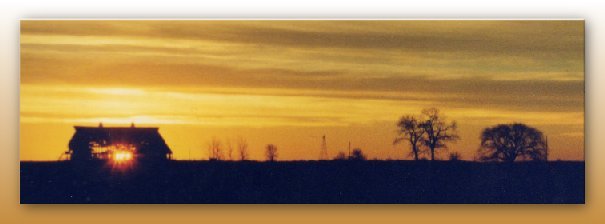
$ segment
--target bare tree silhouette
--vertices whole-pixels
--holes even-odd
[[[272,144],[268,144],[266,147],[266,157],[267,161],[273,162],[277,159],[278,155],[277,152],[277,148],[276,146]]]
[[[232,156],[233,152],[233,146],[230,139],[228,137],[226,140],[227,155],[227,159],[229,160],[233,160]]]
[[[488,128],[484,129],[481,135],[481,146],[478,151],[479,159],[483,161],[498,161],[511,163],[520,158],[526,160],[542,161],[546,160],[547,144],[543,136],[542,132],[532,127],[530,127],[524,124],[514,123],[516,124],[501,124]]]
[[[245,161],[248,160],[248,145],[247,140],[240,136],[237,141],[237,146],[239,154],[239,157],[241,161]]]
[[[392,144],[397,144],[403,141],[407,141],[410,145],[413,157],[416,162],[419,158],[419,145],[422,141],[425,131],[422,126],[422,125],[414,116],[410,115],[406,115],[401,118],[397,124],[399,137],[396,137]]]
[[[447,148],[446,141],[455,141],[459,139],[457,132],[457,125],[455,121],[450,122],[452,123],[447,123],[446,119],[440,114],[438,109],[434,108],[423,109],[422,114],[425,119],[420,125],[424,132],[426,137],[424,138],[422,142],[430,151],[432,162],[435,158],[435,150],[445,148]]]
[[[461,156],[460,153],[456,152],[453,152],[449,154],[449,160],[452,161],[459,161],[461,160]]]
[[[209,158],[209,160],[222,160],[222,148],[221,143],[219,139],[215,137],[212,137],[212,138],[208,144]]]
[[[362,150],[359,148],[357,148],[353,150],[349,158],[349,160],[358,160],[356,161],[366,160],[366,157]]]
[[[348,159],[345,153],[341,151],[334,157],[334,160],[346,160]]]

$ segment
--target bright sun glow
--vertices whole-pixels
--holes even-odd
[[[133,153],[129,151],[116,151],[113,156],[113,160],[118,163],[130,161],[133,159]]]
[[[280,160],[316,160],[321,139],[309,137],[326,135],[329,157],[351,147],[363,149],[371,159],[411,159],[407,153],[409,146],[391,144],[396,136],[396,122],[404,115],[418,115],[422,109],[436,107],[450,120],[458,122],[460,139],[448,145],[450,152],[460,152],[465,159],[473,159],[480,144],[481,130],[497,124],[522,123],[538,128],[548,136],[550,159],[584,160],[584,105],[585,92],[584,21],[249,21],[95,21],[25,20],[20,22],[20,86],[19,90],[20,160],[54,160],[63,155],[74,132],[73,126],[127,126],[133,122],[136,126],[157,127],[177,159],[208,159],[206,144],[213,137],[219,138],[225,147],[241,137],[249,142],[250,160],[264,160],[266,144],[275,144],[279,147]],[[134,164],[144,157],[126,142],[99,142],[92,145],[93,158],[116,164]],[[131,151],[129,156],[118,151]]]

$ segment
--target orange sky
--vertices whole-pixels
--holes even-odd
[[[550,159],[579,160],[584,159],[584,21],[116,21],[21,21],[21,160],[55,160],[64,151],[73,132],[72,125],[128,125],[133,122],[140,126],[157,126],[178,159],[208,159],[207,144],[214,135],[226,143],[241,136],[249,140],[251,159],[263,159],[263,146],[270,143],[277,145],[280,160],[318,159],[321,135],[326,135],[330,157],[346,149],[349,140],[372,158],[408,159],[408,145],[392,146],[396,121],[401,115],[420,112],[421,108],[436,107],[459,124],[461,141],[450,145],[450,152],[460,152],[463,159],[472,159],[479,145],[479,134],[483,128],[500,123],[523,122],[540,129],[549,137]]]

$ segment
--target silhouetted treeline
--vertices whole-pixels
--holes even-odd
[[[367,157],[360,148],[356,148],[349,154],[351,155],[345,155],[345,153],[343,152],[339,152],[334,158],[334,160],[345,160],[362,161],[367,159]]]
[[[240,136],[236,140],[236,146],[237,152],[234,152],[234,147],[230,139],[226,139],[226,150],[223,146],[222,142],[216,137],[212,137],[208,143],[208,159],[213,161],[220,160],[234,160],[238,159],[242,161],[246,161],[249,160],[248,147],[248,143],[246,139]]]

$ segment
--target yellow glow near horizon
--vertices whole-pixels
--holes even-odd
[[[405,114],[418,114],[423,108],[437,107],[450,119],[459,122],[461,141],[448,144],[451,152],[461,152],[463,159],[472,159],[479,143],[478,137],[482,129],[500,123],[521,122],[539,128],[549,137],[552,159],[582,160],[584,156],[584,45],[582,21],[23,21],[21,25],[21,160],[49,160],[64,152],[75,125],[96,125],[101,122],[107,125],[127,126],[131,123],[142,126],[157,126],[178,159],[205,159],[207,142],[214,135],[226,143],[240,136],[249,139],[252,159],[262,159],[265,144],[277,144],[281,159],[316,159],[319,141],[308,136],[327,136],[330,157],[347,148],[347,142],[352,141],[372,158],[406,159],[407,145],[392,146],[396,119]]]
[[[133,153],[129,151],[114,151],[112,159],[117,163],[122,163],[130,161],[133,159]]]

